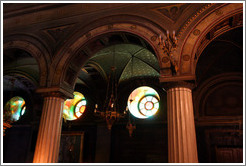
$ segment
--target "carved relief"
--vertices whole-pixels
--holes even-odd
[[[195,29],[193,32],[194,35],[197,36],[200,34],[200,30],[199,29]]]
[[[186,8],[190,5],[188,4],[171,4],[173,5],[166,6],[159,8],[153,9],[156,11],[167,17],[169,19],[174,22],[178,21],[177,20],[183,12],[185,8]]]
[[[167,57],[163,57],[162,60],[163,63],[168,63],[169,62],[169,58]]]
[[[70,24],[68,25],[60,26],[51,28],[45,29],[42,31],[44,32],[50,36],[55,42],[58,42],[63,36],[69,32],[74,25],[75,24]]]
[[[183,55],[183,60],[185,61],[189,61],[190,60],[190,56],[188,55]]]
[[[157,37],[158,36],[152,36],[151,39],[151,41],[156,41]]]

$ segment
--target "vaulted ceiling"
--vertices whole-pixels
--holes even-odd
[[[135,79],[147,77],[159,77],[159,69],[158,62],[155,56],[147,49],[137,45],[129,44],[120,44],[107,47],[98,52],[89,60],[80,73],[79,80],[85,82],[89,82],[86,78],[91,77],[91,82],[97,82],[93,78],[97,79],[102,78],[106,83],[109,79],[109,76],[112,71],[111,68],[112,66],[116,67],[115,72],[115,78],[119,84],[122,82],[127,81],[131,79]],[[101,85],[101,83],[103,82],[99,81]]]
[[[184,33],[192,33],[195,39],[201,33],[199,29],[191,30],[195,23],[203,20],[206,15],[214,12],[217,18],[223,14],[223,10],[218,10],[226,4],[194,3],[125,3],[89,4],[62,3],[20,4],[4,3],[3,11],[4,25],[4,43],[8,43],[9,48],[4,50],[4,85],[7,85],[10,77],[23,77],[36,87],[38,88],[41,76],[47,78],[47,86],[51,82],[53,78],[48,81],[48,77],[57,71],[55,67],[60,65],[57,62],[66,60],[60,59],[64,54],[63,50],[67,49],[68,55],[72,54],[69,47],[73,42],[75,46],[80,44],[75,42],[79,38],[85,38],[86,43],[80,46],[80,51],[84,57],[89,57],[86,62],[81,68],[70,62],[72,68],[79,68],[79,73],[74,74],[76,79],[76,83],[91,89],[102,89],[107,83],[111,71],[111,67],[115,62],[117,81],[120,84],[125,84],[133,79],[157,79],[172,67],[169,60],[172,57],[166,57],[162,54],[158,56],[156,55],[158,46],[157,42],[159,33],[147,39],[142,36],[148,28],[155,33],[160,31],[152,28],[158,28],[162,31],[169,30],[175,30],[179,39],[177,52],[181,49],[186,37]],[[201,82],[210,76],[211,73],[216,73],[222,65],[225,71],[241,70],[242,67],[237,65],[240,60],[240,56],[242,49],[242,28],[237,28],[227,32],[215,39],[211,39],[210,44],[202,52],[197,65],[196,80]],[[242,15],[225,19],[227,23],[216,27],[216,34],[222,32],[224,28],[241,26],[240,22]],[[193,65],[191,59],[191,55],[174,55],[173,59],[177,62],[182,61],[185,69]],[[44,56],[37,53],[37,57],[33,57],[30,52],[23,50],[33,44],[36,45],[44,52]],[[21,48],[12,48],[12,40],[16,39],[29,42]],[[106,28],[109,33],[102,33],[91,38],[92,33],[88,33],[98,27]],[[48,65],[40,68],[47,70],[47,73],[42,73],[39,69],[41,64],[36,61],[39,56],[44,58],[43,62]],[[121,25],[131,27],[126,27],[127,31],[119,31],[115,25],[119,22],[129,23]],[[145,31],[138,30],[140,24],[146,27]],[[80,58],[78,53],[74,53],[74,57]],[[76,73],[71,69],[71,74]],[[186,50],[192,50],[188,46]],[[109,30],[115,28],[113,32]],[[152,47],[155,43],[156,48]],[[225,63],[228,56],[229,58]]]

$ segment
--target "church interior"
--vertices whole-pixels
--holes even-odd
[[[82,3],[22,3],[4,2],[3,6],[2,77],[2,117],[3,163],[243,163],[244,142],[243,121],[243,45],[243,3],[169,3],[165,2],[155,3]]]

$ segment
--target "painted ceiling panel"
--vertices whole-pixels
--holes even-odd
[[[111,67],[114,66],[116,67],[116,78],[118,82],[122,82],[128,80],[132,77],[136,78],[141,77],[141,78],[146,77],[159,77],[159,67],[157,59],[155,55],[145,48],[137,45],[131,44],[116,44],[118,45],[113,45],[101,50],[97,53],[88,61],[87,65],[93,64],[97,64],[97,68],[94,68],[102,75],[103,79],[104,77],[102,73],[106,74],[107,78],[110,75],[111,71]],[[86,77],[81,77],[79,78],[85,82],[89,82],[88,81]],[[90,75],[93,74],[89,72],[86,74]],[[86,73],[82,74],[85,75]]]

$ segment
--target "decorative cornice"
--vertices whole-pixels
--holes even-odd
[[[209,3],[207,4],[201,8],[201,9],[194,13],[185,23],[180,30],[177,35],[177,39],[179,39],[183,33],[192,21],[196,19],[200,14],[212,5],[213,5],[213,3]]]

